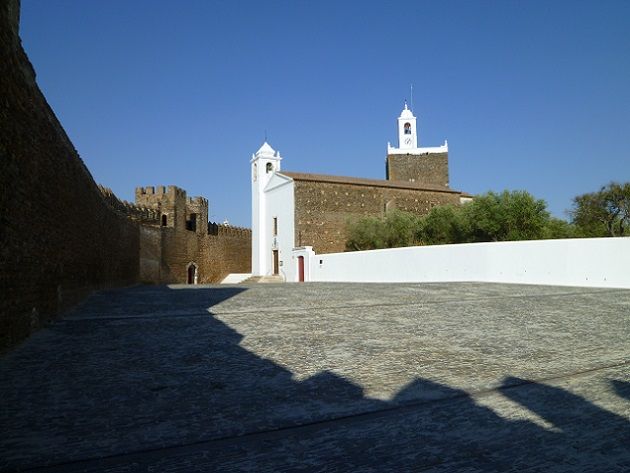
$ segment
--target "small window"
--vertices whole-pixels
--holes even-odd
[[[197,214],[193,213],[190,214],[190,219],[186,221],[186,229],[190,231],[196,231],[196,226]]]
[[[277,217],[274,217],[273,220],[273,236],[277,236],[278,232],[278,221]]]
[[[410,135],[411,133],[411,124],[407,122],[407,123],[404,124],[404,134],[406,135]]]
[[[273,170],[273,164],[269,162],[269,163],[266,164],[266,173],[272,172]]]
[[[161,226],[165,227],[166,225],[167,227],[167,215],[165,214],[164,213],[161,217]]]

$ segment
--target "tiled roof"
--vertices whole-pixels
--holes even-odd
[[[357,185],[400,189],[419,190],[459,194],[463,194],[459,191],[444,187],[418,183],[405,181],[395,181],[371,179],[351,177],[304,173],[290,172],[280,171],[279,173],[298,181],[305,181]]]

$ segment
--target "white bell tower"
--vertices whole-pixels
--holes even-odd
[[[405,149],[414,149],[418,148],[418,141],[416,123],[416,118],[408,107],[406,100],[404,106],[404,107],[398,119],[398,148],[402,150]]]
[[[280,171],[280,164],[281,160],[280,153],[276,151],[265,141],[258,151],[252,155],[251,162],[252,216],[252,274],[255,276],[262,276],[267,274],[269,270],[267,260],[264,256],[268,246],[266,240],[267,230],[266,232],[267,218],[266,211],[267,207],[265,189],[274,173]]]

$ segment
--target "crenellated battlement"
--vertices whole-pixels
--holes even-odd
[[[200,196],[192,197],[188,197],[186,190],[173,185],[165,186],[162,185],[158,186],[150,186],[136,187],[135,192],[135,203],[140,206],[154,208],[160,210],[171,209],[169,210],[178,209],[183,213],[196,213],[200,215],[207,215],[208,206],[209,204],[207,199]]]
[[[174,205],[185,205],[186,199],[186,192],[184,189],[171,185],[167,186],[162,185],[158,186],[148,186],[136,187],[135,192],[135,201],[136,205],[146,207],[159,208],[163,206]]]
[[[133,220],[150,224],[159,224],[160,214],[157,210],[148,207],[140,206],[118,198],[111,189],[99,184],[98,187],[105,201],[117,212]]]
[[[206,198],[199,196],[195,197],[189,197],[188,199],[188,203],[193,205],[204,206],[204,204],[207,208],[208,204],[208,200]]]
[[[187,192],[183,189],[173,185],[165,186],[161,185],[159,186],[144,186],[136,187],[135,191],[136,197],[144,195],[151,196],[160,196],[164,195],[175,196],[185,196]]]
[[[251,229],[242,227],[238,227],[230,225],[222,224],[218,224],[214,222],[208,222],[208,234],[215,236],[226,236],[247,237],[251,237]]]

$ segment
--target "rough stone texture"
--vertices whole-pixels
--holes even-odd
[[[386,165],[386,175],[388,180],[397,181],[408,181],[426,185],[432,185],[449,188],[448,153],[425,153],[420,155],[408,154],[393,154],[387,156]]]
[[[210,235],[206,241],[207,247],[207,269],[208,277],[202,282],[218,282],[224,279],[228,274],[235,273],[251,273],[251,230],[243,228],[222,225],[218,225],[218,231],[216,235]]]
[[[388,186],[386,181],[381,181],[382,185],[372,185],[353,182],[319,182],[315,180],[303,180],[294,173],[289,174],[295,180],[295,241],[298,246],[313,246],[316,253],[329,253],[345,251],[345,243],[347,239],[347,223],[368,216],[383,216],[387,210],[396,208],[422,215],[426,214],[434,206],[448,204],[458,205],[460,193],[455,191],[415,188],[405,188],[401,186]]]
[[[251,273],[251,230],[226,225],[208,224],[208,201],[201,197],[188,198],[185,190],[175,186],[136,187],[136,206],[153,210],[158,216],[151,227],[150,222],[144,222],[141,229],[140,272],[142,281],[157,283],[187,283],[187,268],[191,263],[197,265],[198,283],[218,282],[231,273]],[[166,226],[162,225],[162,216],[166,216]]]
[[[120,201],[111,190],[96,184],[36,84],[34,71],[21,46],[18,31],[20,5],[18,0],[7,0],[0,4],[0,351],[24,338],[62,310],[81,299],[92,289],[138,282],[187,282],[187,265],[192,262],[199,264],[199,282],[216,282],[231,272],[248,273],[251,267],[251,234],[249,230],[217,225],[208,226],[208,201],[202,197],[187,198],[185,191],[174,186],[137,189],[136,204]],[[160,227],[162,214],[167,216],[167,227]]]
[[[0,471],[41,467],[48,472],[332,471],[527,472],[623,472],[630,471],[630,291],[622,290],[476,284],[315,284],[288,285],[143,287],[99,292],[63,320],[41,331],[0,359]]]
[[[35,73],[22,47],[18,34],[19,4],[17,0],[0,1],[0,350],[24,338],[64,308],[77,301],[93,288],[128,284],[137,280],[139,251],[138,225],[115,212],[106,201],[35,82]]]
[[[146,223],[150,225],[155,225],[159,224],[161,214],[155,209],[144,206],[140,206],[120,199],[115,195],[111,189],[101,185],[98,185],[99,189],[105,200],[116,212],[125,217],[140,223]]]

